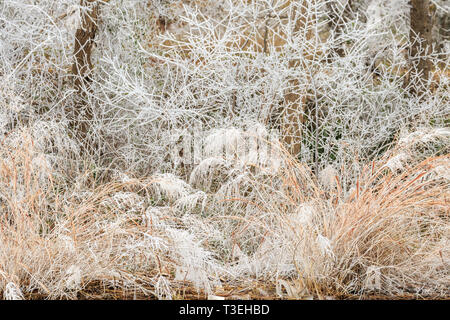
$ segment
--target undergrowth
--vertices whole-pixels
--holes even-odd
[[[433,69],[425,84],[407,52],[414,39],[409,38],[407,1],[361,1],[349,12],[343,1],[298,1],[136,1],[120,0],[100,1],[100,14],[88,87],[83,93],[84,105],[94,110],[83,141],[74,129],[71,109],[80,107],[71,70],[76,29],[80,28],[80,16],[93,9],[77,0],[6,1],[0,1],[0,295],[5,299],[76,299],[97,288],[100,292],[126,292],[135,298],[180,299],[186,290],[202,297],[242,299],[241,289],[251,289],[262,298],[289,298],[366,297],[375,295],[449,298],[450,283],[449,156],[448,104],[448,52],[429,53]],[[292,152],[291,141],[298,143],[298,152]],[[410,94],[417,85],[423,95]],[[298,19],[304,22],[302,30],[296,27]],[[438,15],[444,15],[445,8],[438,6]]]

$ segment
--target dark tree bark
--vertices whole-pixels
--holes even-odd
[[[74,61],[72,67],[72,73],[74,76],[74,87],[77,93],[75,105],[70,115],[71,126],[78,138],[84,143],[88,143],[86,140],[89,129],[89,124],[93,117],[93,113],[92,106],[87,103],[87,97],[91,88],[91,81],[90,77],[93,69],[91,58],[94,41],[98,28],[98,14],[99,6],[96,0],[80,0],[80,5],[88,7],[90,10],[83,11],[81,15],[81,26],[76,30],[74,48]]]
[[[342,35],[342,28],[344,24],[350,21],[355,18],[354,0],[349,0],[344,4],[344,8],[340,11],[339,8],[339,4],[335,2],[329,2],[327,5],[328,10],[330,19],[329,18],[328,26],[329,30],[337,36]],[[342,43],[341,43],[334,47],[333,47],[327,60],[330,61],[332,57],[331,57],[333,52],[337,54],[338,56],[343,57],[345,54],[343,46],[342,48]],[[339,15],[339,11],[341,12]]]
[[[302,92],[299,79],[294,78],[290,80],[290,88],[286,93],[284,97],[285,108],[284,110],[282,126],[284,141],[290,153],[296,157],[300,154],[301,148],[302,130],[302,126],[304,122],[304,110],[307,99],[307,92]],[[307,17],[307,11],[311,9],[306,2],[304,2],[293,11],[292,15],[295,22],[293,33],[295,34],[302,32],[306,29],[306,41],[313,37],[312,23],[313,17]],[[303,62],[299,59],[293,59],[289,61],[289,68],[297,68],[302,66]],[[303,58],[307,61],[313,57],[307,52]]]
[[[410,52],[411,66],[417,70],[421,75],[421,83],[415,83],[410,86],[410,93],[416,95],[422,94],[426,89],[426,84],[429,78],[432,67],[432,63],[426,56],[431,52],[432,38],[432,17],[430,14],[430,0],[410,0],[410,35],[411,47]]]

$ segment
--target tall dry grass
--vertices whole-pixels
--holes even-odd
[[[0,186],[1,203],[0,264],[0,289],[6,299],[29,298],[38,295],[47,298],[75,298],[93,283],[101,283],[96,289],[132,292],[135,297],[144,295],[164,299],[179,298],[180,287],[189,287],[209,295],[219,294],[225,286],[247,286],[250,278],[274,288],[272,293],[259,291],[262,295],[294,298],[356,295],[362,297],[372,294],[383,294],[393,297],[408,294],[417,297],[448,297],[449,275],[449,155],[429,156],[424,159],[416,159],[410,148],[400,147],[362,169],[351,190],[346,192],[339,177],[345,173],[331,170],[319,182],[307,166],[295,160],[280,148],[272,155],[274,162],[253,158],[243,152],[234,162],[215,170],[211,166],[193,171],[190,184],[172,175],[158,174],[138,179],[123,175],[114,182],[100,183],[90,171],[79,175],[77,184],[69,185],[55,172],[27,129],[3,140],[1,147]],[[220,176],[216,186],[202,182],[201,178],[208,180]],[[211,176],[207,174],[201,170],[212,170]]]
[[[0,1],[0,256],[0,293],[6,300],[39,297],[74,299],[96,289],[100,298],[112,292],[165,299],[183,298],[183,290],[231,298],[244,287],[263,297],[293,298],[379,294],[448,297],[448,221],[449,141],[448,120],[448,60],[446,54],[429,53],[435,69],[426,85],[433,89],[420,97],[407,94],[423,78],[411,64],[407,1],[362,1],[352,13],[327,1],[103,1],[93,55],[92,90],[85,91],[88,106],[94,110],[85,142],[69,126],[73,120],[68,111],[77,106],[71,71],[76,30],[80,27],[80,17],[90,11],[77,0]],[[284,114],[289,109],[306,121],[292,123],[301,133],[298,158],[291,157],[278,143],[286,138]],[[187,153],[195,153],[199,144],[207,152],[192,162]],[[80,151],[93,141],[97,151],[87,157]],[[234,148],[254,139],[257,149]],[[268,135],[269,130],[277,131],[278,138]],[[284,99],[292,93],[300,100]],[[305,21],[305,27],[298,29],[298,21]],[[297,107],[307,97],[305,108]],[[404,87],[406,74],[410,84]]]

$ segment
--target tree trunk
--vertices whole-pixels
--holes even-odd
[[[450,43],[450,15],[446,12],[443,13],[440,9],[438,10],[434,4],[432,14],[434,14],[436,18],[432,21],[437,24],[437,31],[434,39],[433,40],[436,45],[436,50],[438,54],[438,58],[442,60],[441,64],[441,68],[444,69],[445,67],[445,61],[449,59],[449,54],[448,50],[446,51],[445,43]]]
[[[81,26],[76,30],[74,48],[74,62],[72,66],[72,73],[74,76],[74,87],[77,92],[75,106],[70,115],[71,128],[73,129],[78,139],[84,144],[89,143],[86,141],[89,128],[89,124],[93,117],[93,113],[92,106],[86,101],[91,88],[90,84],[91,82],[90,76],[93,68],[91,60],[92,50],[94,43],[94,39],[98,29],[98,14],[99,6],[96,0],[80,0],[80,5],[89,7],[89,10],[82,11],[81,16]],[[83,147],[87,147],[85,144]]]
[[[289,81],[290,87],[284,98],[285,106],[282,127],[284,139],[283,140],[291,154],[296,157],[301,153],[302,126],[304,121],[304,109],[307,99],[307,91],[301,92],[300,83],[298,79],[294,78]],[[308,17],[308,10],[310,10],[309,1],[301,1],[302,3],[297,10],[294,10],[292,15],[295,22],[293,33],[294,35],[305,30],[306,28],[306,40],[312,39],[313,31],[311,28],[311,24],[312,16]],[[292,59],[289,62],[289,68],[296,68],[301,67],[302,59]],[[304,59],[311,59],[311,55],[307,53],[303,58]]]
[[[426,57],[431,52],[432,36],[432,17],[429,13],[430,7],[430,0],[410,0],[410,31],[411,51],[410,55],[411,63],[411,67],[415,69],[420,75],[420,83],[410,83],[410,93],[414,95],[421,95],[426,89],[426,85],[429,78],[432,66],[431,60]]]
[[[329,19],[328,26],[329,30],[333,32],[335,36],[339,36],[342,34],[344,25],[345,24],[354,19],[355,11],[353,7],[354,5],[354,0],[347,0],[344,4],[334,1],[328,3],[327,6],[329,14]],[[342,42],[338,45],[331,48],[328,60],[330,63],[333,53],[335,53],[342,58],[345,54]]]

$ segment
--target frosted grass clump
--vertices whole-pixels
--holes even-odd
[[[120,211],[127,210],[130,212],[138,212],[143,209],[145,200],[143,197],[133,192],[118,192],[109,197],[102,201],[102,205],[111,210],[118,210]]]
[[[325,168],[319,173],[319,180],[322,185],[325,189],[332,189],[336,187],[336,178],[338,175],[337,171],[333,168],[334,167],[330,165]]]
[[[160,207],[162,206],[156,207],[150,206],[149,209],[148,207],[142,217],[142,222],[144,226],[149,227],[160,229],[162,230],[167,224],[168,223],[164,221],[164,217],[170,215],[171,207]]]
[[[322,236],[324,235],[319,234],[316,240],[321,251],[323,255],[329,255],[327,256],[333,257],[334,255],[332,248],[332,244],[330,240],[326,237]]]
[[[24,297],[22,292],[18,286],[14,283],[13,282],[9,282],[6,286],[3,294],[5,300],[24,300]]]
[[[204,289],[208,293],[212,293],[212,285],[215,283],[220,283],[219,276],[219,269],[212,257],[212,253],[204,249],[201,244],[201,241],[195,239],[195,236],[184,230],[170,229],[167,231],[171,240],[174,252],[174,257],[176,257],[178,266],[176,270],[175,280],[190,281],[194,284],[195,287]]]
[[[450,130],[447,128],[419,128],[418,130],[409,133],[405,131],[401,134],[399,141],[399,145],[403,147],[408,147],[413,145],[417,143],[428,143],[437,140],[442,140],[447,142],[450,141]]]
[[[226,158],[232,160],[232,159],[240,154],[245,146],[245,142],[243,138],[241,130],[234,128],[230,128],[226,129],[217,129],[207,136],[205,140],[205,155],[211,157],[223,156],[224,153]]]
[[[178,209],[190,212],[192,212],[199,204],[200,206],[200,212],[203,212],[205,209],[207,199],[207,195],[205,192],[201,191],[196,191],[196,192],[178,199],[175,203],[175,207],[180,208]]]
[[[189,179],[189,183],[194,186],[200,186],[206,190],[210,189],[215,180],[222,179],[226,176],[227,173],[230,169],[231,164],[222,157],[211,157],[202,159],[198,165],[194,167],[192,171]]]
[[[394,172],[398,170],[403,170],[404,168],[404,161],[405,163],[408,159],[409,158],[407,154],[405,153],[400,153],[392,157],[386,162],[385,166]]]
[[[187,183],[174,175],[169,173],[163,174],[156,174],[152,176],[150,183],[153,193],[158,201],[164,198],[170,201],[175,201],[190,194],[193,188]]]
[[[79,154],[80,150],[79,146],[76,141],[69,136],[63,124],[55,121],[36,121],[31,128],[31,133],[33,136],[33,141],[37,144],[37,148],[48,154],[49,158],[54,158],[53,154],[60,157],[52,161],[60,160],[56,163],[61,166],[61,162],[60,158],[63,155],[67,156]]]

